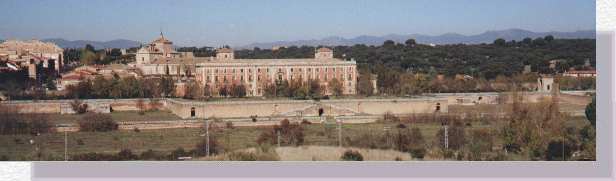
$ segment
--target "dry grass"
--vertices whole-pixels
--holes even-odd
[[[356,148],[351,148],[328,146],[301,146],[299,147],[281,147],[276,149],[281,161],[339,161],[344,151],[351,149],[354,150],[358,150],[363,156],[365,161],[393,161],[399,158],[402,160],[412,160],[411,155],[408,153],[401,152],[393,150],[366,149]]]

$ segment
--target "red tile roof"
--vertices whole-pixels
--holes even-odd
[[[218,53],[233,53],[233,50],[228,48],[221,48],[216,51]]]

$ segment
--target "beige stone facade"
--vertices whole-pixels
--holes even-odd
[[[22,41],[18,40],[8,40],[0,44],[0,59],[8,62],[13,68],[23,68],[29,70],[29,76],[32,78],[36,78],[36,73],[35,64],[41,63],[44,68],[53,67],[57,71],[59,71],[63,63],[63,49],[52,43],[44,42],[37,40]]]
[[[342,94],[356,94],[357,74],[355,61],[347,61],[333,57],[333,50],[326,48],[316,49],[314,58],[286,59],[236,59],[233,50],[229,48],[218,49],[215,57],[199,57],[187,56],[172,49],[172,43],[161,35],[161,37],[139,50],[136,56],[137,66],[145,76],[162,76],[166,75],[173,76],[180,81],[196,81],[198,85],[205,89],[207,87],[214,96],[218,95],[221,89],[227,89],[233,86],[245,86],[246,96],[262,96],[266,87],[279,81],[298,81],[307,82],[311,80],[317,80],[325,90],[324,94],[329,95],[329,82],[334,79],[338,80],[342,85]]]

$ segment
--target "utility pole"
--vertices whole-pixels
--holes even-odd
[[[342,122],[338,119],[336,119],[338,132],[338,146],[341,147],[342,147],[342,140],[341,136],[342,138],[341,128]]]
[[[64,143],[65,141],[64,148],[64,153],[65,161],[68,161],[67,149],[68,145],[67,138],[68,131],[66,130],[64,130]]]
[[[206,132],[206,155],[209,156],[210,154],[210,143],[209,136],[210,138],[209,131],[209,122],[206,118],[205,120]]]
[[[562,152],[562,158],[563,156],[562,160],[565,161],[565,137],[564,133],[562,133],[563,131],[561,130],[562,140],[563,138],[562,145],[561,143],[562,149],[561,148]]]
[[[448,135],[448,125],[444,125],[444,135],[445,149],[448,149],[448,144],[449,140]]]
[[[280,141],[281,143],[281,135],[280,130],[275,131],[277,132],[277,146],[280,147],[281,146]]]

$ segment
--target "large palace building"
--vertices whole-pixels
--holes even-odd
[[[139,49],[136,55],[136,66],[140,69],[144,76],[160,76],[167,75],[175,77],[180,82],[194,80],[202,88],[209,88],[211,92],[217,95],[220,89],[240,85],[245,86],[247,96],[263,96],[266,86],[283,81],[300,81],[317,80],[325,90],[324,94],[329,95],[331,93],[328,83],[335,79],[342,83],[342,94],[356,94],[357,75],[356,62],[334,58],[332,49],[320,48],[316,50],[314,58],[286,59],[236,59],[233,50],[228,48],[216,49],[216,57],[194,57],[191,52],[176,52],[173,47],[172,42],[168,40],[161,34],[159,38]]]

